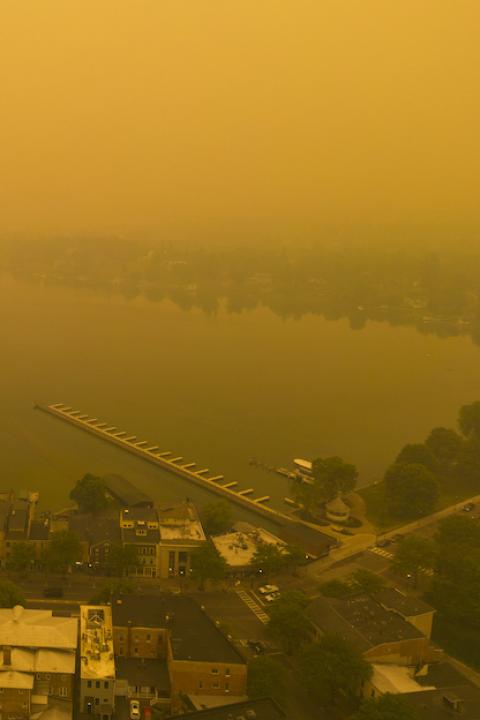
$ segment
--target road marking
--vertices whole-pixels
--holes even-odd
[[[247,592],[243,590],[236,589],[235,591],[238,596],[256,616],[262,623],[267,624],[269,621],[269,617]]]
[[[369,549],[370,552],[388,559],[393,559],[394,555],[390,552],[382,548],[378,547],[374,547]]]

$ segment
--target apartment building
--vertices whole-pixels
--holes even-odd
[[[110,720],[114,712],[115,706],[115,665],[113,644],[112,617],[111,607],[102,605],[81,605],[80,610],[80,668],[79,707],[81,715],[94,715],[99,720]]]

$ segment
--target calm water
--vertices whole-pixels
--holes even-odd
[[[33,409],[34,401],[64,402],[198,463],[271,497],[273,504],[283,507],[282,499],[288,492],[288,481],[251,466],[248,459],[255,457],[269,465],[288,466],[294,456],[312,457],[338,454],[358,466],[362,485],[379,478],[404,443],[422,440],[434,425],[454,426],[459,406],[480,398],[480,349],[467,338],[440,339],[419,335],[413,328],[394,328],[381,324],[370,324],[362,331],[350,331],[347,322],[329,322],[313,315],[298,321],[283,321],[264,308],[241,315],[222,313],[210,318],[198,311],[183,311],[168,301],[157,304],[138,299],[132,301],[82,290],[23,284],[5,277],[0,281],[1,361],[0,385],[2,404],[0,435],[3,487],[39,489],[43,506],[62,507],[74,482],[86,472],[123,474],[157,499],[171,500],[188,496],[202,502],[212,496]]]

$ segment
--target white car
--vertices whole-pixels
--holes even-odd
[[[266,602],[270,603],[275,601],[276,600],[280,597],[280,592],[274,592],[263,596],[263,598]]]
[[[279,587],[274,585],[266,584],[268,585],[263,586],[259,588],[259,592],[263,595],[268,595],[272,593],[276,593],[279,592]]]
[[[130,720],[140,720],[141,714],[139,701],[135,700],[131,700],[130,703]]]

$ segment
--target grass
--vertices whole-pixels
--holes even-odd
[[[366,506],[366,514],[367,518],[375,527],[379,533],[388,532],[420,518],[417,517],[397,519],[388,515],[384,498],[384,483],[381,482],[358,490],[358,494],[363,498]],[[436,512],[450,506],[460,502],[469,498],[475,493],[470,484],[463,483],[458,479],[454,480],[440,480],[440,494],[437,502],[432,512]]]
[[[480,629],[465,625],[459,622],[454,622],[446,618],[439,613],[435,614],[432,632],[432,638],[435,643],[450,655],[480,671]]]

